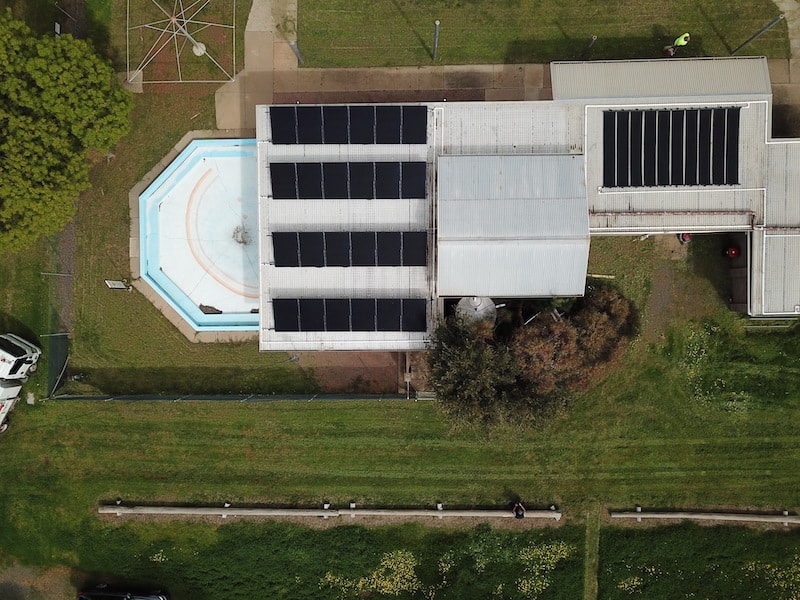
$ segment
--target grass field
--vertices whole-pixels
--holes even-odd
[[[316,0],[299,2],[298,44],[309,66],[367,66],[422,65],[431,64],[435,19],[442,21],[437,61],[446,64],[475,63],[522,63],[581,58],[592,35],[599,37],[586,56],[590,58],[655,58],[661,56],[663,47],[685,31],[692,33],[692,42],[681,52],[683,56],[728,56],[736,47],[779,14],[777,7],[769,0],[730,3],[717,0],[676,0],[669,2],[570,0],[501,0],[490,2],[475,0]],[[743,53],[779,58],[789,56],[785,24],[781,24],[748,47]]]
[[[611,600],[634,597],[651,598],[747,598],[755,600],[778,600],[796,598],[800,590],[800,573],[798,569],[800,533],[797,529],[780,531],[758,531],[732,527],[703,527],[686,524],[677,526],[653,528],[607,528],[601,537],[600,598]]]
[[[643,310],[643,333],[613,372],[576,398],[571,407],[546,426],[533,430],[453,431],[430,402],[296,402],[262,403],[82,402],[50,401],[19,407],[1,445],[9,459],[0,462],[0,556],[34,564],[67,565],[77,573],[157,581],[174,588],[175,600],[229,597],[320,597],[319,579],[327,569],[346,578],[367,576],[385,551],[406,547],[423,559],[422,571],[432,578],[431,559],[450,548],[471,547],[470,533],[439,534],[417,527],[379,529],[343,528],[322,533],[284,525],[230,525],[133,522],[121,525],[96,519],[96,503],[120,496],[129,500],[315,505],[324,500],[386,506],[449,504],[498,507],[519,494],[530,507],[558,503],[571,523],[580,523],[600,506],[745,507],[800,507],[796,470],[800,441],[795,425],[800,414],[797,336],[745,337],[726,313],[717,289],[723,274],[707,267],[716,250],[698,244],[689,262],[664,259],[653,240],[593,240],[590,272],[609,275]],[[80,389],[113,392],[315,392],[314,379],[282,355],[258,355],[256,345],[192,345],[140,295],[108,291],[101,280],[128,276],[128,189],[189,130],[214,127],[213,87],[157,87],[136,98],[132,134],[92,170],[93,189],[83,196],[76,223],[73,369],[86,375]],[[662,45],[686,29],[694,33],[688,54],[723,55],[777,14],[772,3],[675,2],[671,3],[510,1],[505,2],[380,0],[370,3],[321,1],[300,3],[300,47],[310,64],[427,64],[433,18],[442,18],[441,62],[509,62],[577,57],[590,34],[600,36],[590,56],[657,56]],[[639,534],[600,529],[599,558],[588,548],[587,575],[599,564],[601,598],[619,597],[618,584],[629,577],[651,575],[649,556],[663,573],[690,573],[685,580],[702,584],[719,546],[735,569],[750,558],[753,548],[796,549],[796,535],[753,538],[746,532],[709,534],[691,527]],[[61,268],[56,241],[44,240],[30,252],[0,260],[2,327],[34,335],[52,331],[53,281],[38,273]],[[577,547],[545,596],[574,600],[584,586],[582,527],[545,532]],[[111,58],[119,57],[120,2],[89,1],[93,16],[113,21],[106,29]],[[747,51],[786,57],[788,46],[783,23]],[[672,598],[666,578],[647,582],[648,598]],[[486,598],[485,589],[466,579],[457,598]],[[679,282],[667,308],[661,307],[663,275]],[[785,568],[785,556],[765,551],[756,559]],[[712,357],[699,361],[686,349],[710,347]],[[769,587],[754,574],[748,581],[766,598]],[[513,581],[515,576],[499,570],[486,581]],[[31,9],[43,33],[50,31],[48,19]],[[686,547],[688,557],[674,556],[666,550]],[[500,540],[509,545],[524,543],[525,537]]]

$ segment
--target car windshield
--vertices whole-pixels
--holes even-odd
[[[2,350],[14,357],[17,358],[25,356],[27,353],[25,349],[21,347],[9,340],[5,338],[0,337],[0,350]]]

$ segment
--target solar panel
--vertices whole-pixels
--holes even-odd
[[[350,316],[350,303],[349,299],[324,299],[325,311],[326,331],[351,331]]]
[[[324,267],[377,266],[400,267],[427,266],[427,232],[272,232],[274,263],[276,267]]]
[[[298,198],[307,199],[323,198],[322,183],[322,165],[319,163],[296,163]]]
[[[274,262],[276,267],[296,267],[300,266],[300,259],[298,234],[294,232],[273,232],[272,235]]]
[[[349,126],[348,111],[346,106],[322,106],[322,113],[323,137],[323,142],[327,144],[347,144],[349,136]]]
[[[391,331],[422,332],[427,331],[427,322],[426,313],[427,303],[425,299],[411,298],[352,299],[342,298],[318,299],[272,299],[275,331],[316,332],[326,331],[333,332],[387,332]]]
[[[403,232],[402,243],[402,262],[404,266],[427,266],[427,232]]]
[[[424,199],[426,188],[426,162],[386,162],[304,163],[270,163],[270,174],[274,199],[319,199],[323,198],[342,199],[372,199],[376,198],[387,199]]]
[[[349,198],[348,183],[348,163],[323,163],[322,167],[323,179],[323,190],[325,198],[342,199]]]
[[[298,299],[272,299],[272,305],[276,331],[300,331],[299,312]]]
[[[297,126],[297,142],[300,144],[320,144],[323,142],[322,119],[322,110],[320,106],[296,106]]]
[[[350,234],[351,242],[351,248],[352,266],[376,266],[377,261],[376,240],[376,232],[353,232]]]
[[[426,309],[427,303],[424,299],[402,299],[402,313],[401,330],[410,332],[419,331],[427,331]]]
[[[352,331],[375,331],[376,327],[376,303],[375,299],[350,299],[351,317],[351,323]]]
[[[347,267],[351,266],[350,248],[350,236],[349,232],[327,232],[324,234],[325,242],[326,265],[330,267]]]
[[[297,143],[296,117],[295,106],[288,107],[271,107],[269,111],[272,136],[271,140],[273,144],[293,144]]]
[[[605,187],[622,187],[704,185],[732,185],[738,183],[739,131],[739,107],[688,109],[641,111],[605,111],[603,115],[603,183]]]
[[[322,106],[297,105],[293,106],[272,106],[269,110],[273,144],[425,144],[427,140],[427,106],[380,105]]]
[[[375,106],[349,106],[349,136],[351,144],[375,144]]]
[[[322,299],[310,298],[301,298],[299,301],[299,322],[301,331],[325,331],[325,321],[324,302]]]
[[[376,234],[377,258],[377,266],[400,266],[402,263],[401,259],[402,241],[402,232],[379,232]]]
[[[375,142],[378,144],[399,144],[401,140],[401,106],[376,106],[376,113]]]
[[[349,178],[350,198],[357,198],[370,199],[375,198],[374,185],[374,163],[349,163]]]
[[[377,331],[401,331],[402,304],[401,299],[379,299],[377,302]]]
[[[270,170],[273,199],[294,199],[298,197],[296,168],[294,163],[270,163]]]
[[[302,267],[325,267],[325,262],[324,241],[323,234],[319,232],[300,232],[298,235],[299,240],[300,258],[300,263]]]
[[[401,197],[401,167],[399,162],[379,162],[375,164],[375,194],[377,198],[396,199]]]
[[[427,106],[402,106],[402,136],[401,140],[403,144],[425,144],[427,140]]]

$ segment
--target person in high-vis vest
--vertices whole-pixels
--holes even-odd
[[[689,33],[684,33],[676,39],[672,45],[665,46],[663,50],[666,55],[671,57],[675,55],[678,48],[688,45],[691,38]]]
[[[675,40],[673,45],[678,47],[687,46],[690,41],[690,33],[684,33]]]

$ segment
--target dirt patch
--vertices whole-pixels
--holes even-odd
[[[72,582],[71,570],[65,567],[43,568],[34,568],[12,563],[12,564],[0,567],[0,599],[5,600],[74,600],[77,591]]]
[[[687,265],[688,245],[681,245],[676,235],[662,235],[656,237],[656,251],[659,261],[652,277],[652,288],[646,307],[642,327],[642,338],[647,342],[659,342],[665,340],[665,332],[671,322],[676,319],[691,320],[701,319],[712,315],[720,306],[718,297],[710,282],[693,273]]]
[[[399,361],[402,354],[391,352],[341,352],[326,351],[301,353],[294,356],[302,367],[311,370],[320,388],[328,393],[383,394],[398,394]]]

